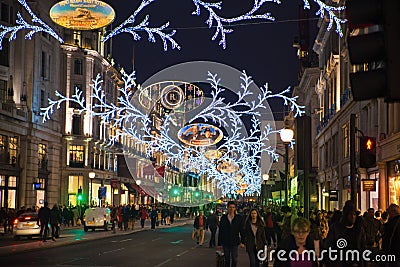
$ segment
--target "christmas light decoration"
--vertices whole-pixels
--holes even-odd
[[[162,32],[169,27],[169,21],[160,27],[152,28],[148,27],[149,23],[149,15],[146,15],[145,19],[139,24],[135,25],[136,17],[142,10],[144,8],[156,0],[143,0],[138,8],[134,12],[131,16],[116,28],[110,33],[104,37],[103,42],[107,41],[112,37],[119,34],[124,32],[129,33],[132,35],[135,41],[139,41],[141,38],[138,32],[145,31],[148,35],[148,40],[153,43],[157,42],[154,35],[156,34],[162,39],[163,43],[164,51],[168,51],[168,40],[171,44],[172,49],[176,49],[180,50],[181,48],[176,41],[172,38],[176,32],[175,29],[169,33]],[[125,27],[130,24],[132,26]]]
[[[191,14],[195,15],[200,16],[201,11],[200,7],[202,7],[209,12],[209,16],[206,22],[209,28],[216,27],[216,30],[212,38],[213,42],[220,34],[221,38],[219,43],[225,50],[226,46],[226,34],[234,32],[229,27],[232,23],[241,22],[241,21],[258,19],[274,21],[275,19],[270,13],[258,14],[260,15],[254,14],[267,2],[271,2],[275,3],[280,4],[280,0],[255,0],[252,10],[243,15],[237,17],[231,18],[225,18],[218,15],[214,10],[221,10],[222,2],[212,3],[204,2],[200,0],[193,0],[196,10]],[[213,26],[215,22],[216,26]]]
[[[316,13],[316,15],[323,19],[326,11],[328,13],[329,21],[329,23],[326,31],[330,31],[334,22],[336,25],[336,29],[335,31],[340,35],[338,36],[343,37],[343,33],[342,31],[341,24],[347,23],[347,19],[343,19],[338,17],[335,12],[340,12],[344,10],[345,6],[334,7],[326,4],[320,0],[312,0],[319,5],[319,9]],[[306,9],[310,9],[310,5],[308,0],[304,0],[304,8]]]
[[[205,21],[209,28],[216,28],[215,32],[211,39],[214,41],[220,36],[219,44],[224,50],[227,46],[226,39],[226,35],[233,32],[232,28],[236,23],[251,20],[264,20],[275,21],[275,18],[270,13],[256,14],[264,4],[269,3],[281,4],[280,0],[254,0],[253,8],[245,14],[232,18],[225,18],[216,13],[222,9],[222,2],[215,3],[198,0],[191,0],[196,8],[192,15],[200,16],[202,7],[208,12],[208,19]],[[156,34],[162,40],[164,52],[168,50],[168,43],[170,43],[172,49],[181,49],[180,45],[173,38],[177,30],[171,30],[167,33],[170,23],[168,22],[159,27],[149,27],[149,20],[150,16],[146,15],[144,19],[140,23],[136,24],[136,17],[143,9],[156,0],[143,0],[139,6],[130,17],[105,36],[102,41],[105,42],[111,38],[121,33],[130,33],[133,37],[135,41],[141,40],[140,32],[147,32],[149,42],[156,43]],[[45,32],[52,36],[63,44],[63,39],[57,35],[55,31],[36,16],[26,2],[26,0],[17,0],[27,11],[32,17],[32,25],[25,21],[19,11],[17,14],[16,26],[10,26],[0,25],[0,50],[3,49],[1,45],[5,37],[10,33],[8,38],[10,42],[15,39],[18,31],[23,30],[30,30],[24,37],[30,40],[35,33],[41,32]],[[344,10],[346,6],[331,6],[326,4],[320,0],[313,0],[319,7],[316,15],[323,19],[327,13],[329,21],[327,32],[336,24],[336,32],[343,38],[343,34],[341,24],[346,23],[346,19],[340,18],[337,14]],[[305,9],[311,9],[309,0],[303,0]],[[35,23],[40,25],[33,25]]]
[[[46,24],[39,18],[34,14],[29,6],[25,0],[17,0],[26,10],[30,14],[32,18],[32,25],[25,21],[20,12],[17,12],[16,26],[10,26],[0,25],[1,32],[0,33],[0,51],[2,48],[3,39],[9,34],[8,40],[11,41],[15,40],[18,31],[23,30],[29,30],[29,32],[25,35],[25,39],[31,40],[33,35],[39,32],[43,32],[47,33],[52,36],[60,42],[63,43],[63,39],[59,36],[56,33],[51,27]],[[39,25],[33,25],[33,23],[38,23]]]
[[[277,94],[272,94],[267,84],[259,88],[260,92],[257,96],[249,89],[253,82],[244,70],[241,75],[240,90],[236,91],[237,102],[225,104],[225,99],[221,94],[225,89],[220,87],[221,79],[215,74],[208,72],[208,80],[210,84],[212,98],[205,108],[201,109],[189,122],[196,120],[210,121],[218,127],[223,127],[230,130],[229,134],[219,143],[217,149],[221,152],[218,158],[208,157],[206,152],[210,148],[203,146],[189,146],[179,141],[177,137],[171,133],[172,114],[165,115],[158,134],[153,134],[151,128],[152,123],[150,115],[143,112],[132,103],[133,96],[132,89],[136,87],[134,73],[129,75],[125,74],[123,78],[125,86],[119,90],[118,104],[108,103],[102,90],[102,81],[99,73],[91,85],[93,92],[90,103],[97,103],[88,105],[83,97],[82,91],[78,90],[69,98],[62,95],[56,90],[57,101],[49,99],[49,106],[42,109],[43,122],[51,118],[54,108],[58,109],[63,102],[70,101],[74,102],[80,107],[77,111],[88,113],[101,118],[101,122],[110,124],[114,127],[121,129],[115,135],[110,138],[110,145],[126,135],[146,145],[146,155],[151,158],[155,153],[162,153],[166,158],[164,166],[182,166],[182,171],[186,173],[195,173],[200,176],[204,175],[208,181],[215,183],[224,195],[229,194],[235,194],[241,190],[247,195],[259,192],[261,183],[261,174],[259,164],[263,152],[277,160],[278,155],[268,139],[273,134],[277,134],[281,130],[273,130],[269,124],[262,129],[260,119],[261,111],[265,110],[268,98],[282,98],[285,105],[290,105],[295,117],[304,114],[304,107],[296,103],[297,97],[288,97],[283,94],[288,92],[289,88]],[[250,116],[252,124],[247,134],[244,128],[243,115]],[[220,164],[229,164],[236,166],[228,171],[221,171]],[[243,190],[243,185],[247,186]]]

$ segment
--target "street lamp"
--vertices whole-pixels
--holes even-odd
[[[88,173],[90,180],[90,206],[92,206],[92,197],[93,199],[92,195],[93,197],[92,193],[93,195],[92,190],[92,184],[94,177],[95,179],[96,173],[94,172],[89,172],[89,175]]]
[[[263,183],[264,186],[263,191],[263,203],[265,206],[266,201],[264,201],[267,197],[266,190],[266,186],[269,179],[269,175],[270,174],[266,173],[262,175]]]
[[[294,134],[294,132],[293,130],[289,128],[285,128],[280,131],[280,137],[285,146],[285,181],[284,185],[285,197],[285,205],[288,205],[288,194],[287,190],[288,182],[289,156],[288,147],[293,138]]]

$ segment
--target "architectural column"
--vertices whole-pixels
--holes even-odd
[[[392,121],[394,125],[393,126],[393,133],[399,133],[400,131],[400,103],[392,103],[394,111],[392,115],[393,115],[393,119]]]
[[[60,162],[61,143],[53,143],[49,145],[48,154],[48,170],[51,172],[48,178],[47,191],[47,200],[51,206],[51,208],[53,204],[65,204],[60,202],[61,200],[61,185],[60,187],[61,179],[61,171],[59,166],[62,166]]]
[[[379,171],[379,175],[378,190],[379,194],[378,203],[378,208],[383,210],[387,210],[386,209],[388,205],[388,195],[387,176],[387,167],[385,162],[380,162],[379,164],[378,162]]]

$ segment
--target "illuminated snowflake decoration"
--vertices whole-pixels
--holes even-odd
[[[257,14],[262,6],[268,3],[281,4],[280,0],[254,0],[253,8],[245,14],[232,18],[225,18],[217,13],[222,10],[222,1],[214,3],[197,0],[191,0],[195,6],[195,10],[192,15],[200,16],[202,8],[208,13],[208,19],[205,21],[209,28],[215,28],[215,32],[212,38],[213,41],[220,37],[219,44],[224,50],[227,46],[226,39],[226,35],[233,32],[232,26],[243,21],[256,20],[264,20],[275,21],[275,17],[268,13]],[[146,7],[156,0],[143,0],[138,8],[122,23],[104,37],[103,42],[107,41],[111,38],[122,33],[130,33],[135,41],[141,40],[140,32],[147,32],[149,42],[156,43],[156,35],[162,40],[164,51],[168,51],[168,42],[172,49],[181,49],[180,45],[175,41],[174,36],[177,31],[168,29],[171,23],[167,22],[158,27],[150,27],[149,17],[148,13],[141,22],[137,23],[136,19],[139,13]],[[35,33],[41,32],[45,32],[52,36],[63,44],[63,39],[57,35],[55,31],[36,16],[28,5],[25,0],[17,0],[25,8],[32,18],[32,24],[25,21],[19,11],[17,14],[16,26],[10,26],[0,25],[0,50],[3,49],[1,45],[5,37],[9,34],[8,38],[10,42],[15,39],[18,31],[23,30],[30,30],[24,37],[30,40]],[[340,12],[344,10],[345,6],[334,7],[326,4],[320,0],[313,0],[319,7],[316,15],[323,19],[326,13],[329,20],[328,31],[332,28],[334,23],[336,24],[336,31],[342,38],[343,34],[341,24],[346,23],[346,19],[340,18]],[[310,9],[310,4],[309,0],[304,0],[304,9]],[[35,23],[39,25],[33,25]]]
[[[235,194],[245,185],[244,194],[247,195],[259,192],[261,183],[261,173],[259,165],[262,153],[266,153],[276,160],[278,155],[270,144],[269,137],[273,134],[277,134],[280,130],[274,130],[268,125],[262,129],[260,119],[261,113],[265,108],[266,101],[273,98],[282,98],[285,105],[290,105],[292,113],[296,116],[301,116],[304,112],[304,106],[300,106],[296,103],[297,97],[288,97],[284,95],[289,92],[289,88],[277,94],[273,94],[268,89],[267,84],[260,88],[260,93],[255,100],[249,102],[247,97],[254,94],[248,89],[253,82],[246,72],[242,72],[240,90],[235,92],[238,98],[236,102],[227,104],[224,97],[220,95],[225,91],[220,86],[221,79],[215,74],[208,72],[208,81],[211,87],[212,98],[210,103],[193,117],[188,123],[198,120],[209,122],[218,127],[227,127],[231,130],[218,147],[218,151],[222,151],[220,158],[210,158],[206,156],[207,148],[202,146],[188,146],[178,140],[171,132],[172,114],[165,115],[158,134],[152,134],[152,124],[150,115],[137,108],[131,101],[134,95],[132,88],[136,88],[134,72],[130,75],[124,74],[124,87],[119,89],[120,94],[117,104],[107,102],[102,86],[101,77],[99,73],[91,85],[93,92],[90,102],[96,104],[88,105],[85,101],[82,91],[77,90],[71,97],[66,97],[56,91],[57,100],[49,100],[49,106],[42,109],[43,122],[50,119],[56,108],[59,109],[62,103],[68,101],[74,102],[80,107],[78,111],[88,113],[94,116],[100,117],[102,122],[110,124],[122,130],[110,138],[110,144],[116,141],[120,142],[121,138],[128,135],[139,143],[146,144],[148,158],[153,156],[155,152],[160,152],[166,156],[165,166],[178,164],[183,167],[182,171],[186,173],[193,172],[199,175],[204,175],[209,181],[214,182],[224,195],[229,194]],[[251,117],[251,129],[245,132],[243,120],[244,115]],[[223,162],[235,167],[233,171],[224,171],[219,168]]]
[[[56,39],[61,43],[63,43],[63,39],[59,36],[56,33],[51,27],[46,24],[39,18],[34,14],[29,6],[25,0],[17,0],[26,10],[32,18],[32,25],[25,21],[20,12],[17,13],[16,26],[10,26],[0,25],[1,32],[0,33],[0,51],[2,48],[3,39],[9,35],[8,39],[11,43],[11,41],[15,40],[18,31],[23,30],[29,30],[29,32],[25,35],[25,39],[31,40],[34,34],[41,32],[47,33]],[[39,25],[33,25],[34,23]]]
[[[146,15],[145,19],[139,24],[135,25],[136,21],[136,17],[142,10],[144,8],[156,0],[143,0],[138,8],[134,12],[131,16],[106,36],[104,37],[103,42],[107,41],[112,37],[121,33],[130,33],[133,37],[136,42],[141,39],[139,32],[147,32],[148,36],[148,40],[153,43],[157,42],[156,41],[155,34],[159,36],[162,40],[164,45],[164,51],[168,51],[168,40],[171,44],[172,49],[176,49],[180,50],[180,47],[176,41],[172,38],[176,32],[175,29],[169,33],[164,32],[169,26],[169,21],[160,27],[149,27],[149,15]]]
[[[337,16],[337,13],[341,13],[340,12],[345,10],[345,6],[334,7],[332,6],[326,5],[323,1],[319,0],[312,0],[319,5],[319,10],[315,14],[321,18],[324,18],[326,12],[328,16],[329,20],[329,25],[328,23],[327,31],[331,31],[330,30],[335,22],[336,26],[336,30],[335,31],[341,36],[339,37],[343,37],[343,33],[342,31],[341,24],[343,24],[347,22],[348,21]],[[304,8],[306,9],[310,9],[310,5],[308,0],[304,0]]]

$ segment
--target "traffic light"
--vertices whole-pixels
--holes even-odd
[[[100,187],[98,190],[98,199],[102,199],[102,190]]]
[[[397,52],[400,45],[400,37],[399,33],[400,21],[397,17],[400,12],[400,0],[348,0],[346,3],[346,16],[348,20],[348,25],[350,30],[355,30],[348,36],[348,47],[350,60],[353,65],[359,65],[360,71],[350,74],[350,82],[354,101],[359,101],[377,98],[384,97],[386,102],[395,102],[400,101],[400,79],[397,77],[400,72],[400,53]],[[367,27],[370,28],[362,30]]]
[[[376,166],[376,139],[373,137],[364,136],[360,138],[360,167],[363,168],[371,168]]]
[[[83,199],[82,188],[80,188],[78,189],[77,200],[82,201]]]

